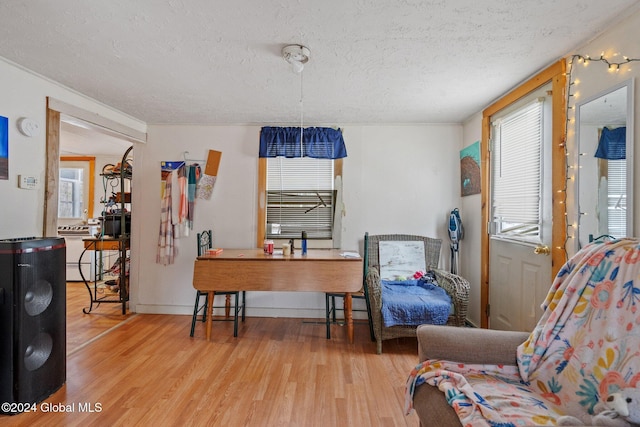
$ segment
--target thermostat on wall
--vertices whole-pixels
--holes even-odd
[[[39,188],[39,178],[34,176],[19,175],[18,180],[19,188],[26,189],[35,189]]]

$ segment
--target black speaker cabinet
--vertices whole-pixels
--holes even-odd
[[[0,403],[10,403],[2,407],[1,413],[16,413],[23,410],[18,404],[41,402],[60,388],[66,382],[66,248],[64,238],[22,238],[16,239],[0,240]]]

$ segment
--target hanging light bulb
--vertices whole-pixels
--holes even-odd
[[[304,64],[302,62],[295,60],[291,60],[290,62],[294,73],[300,73],[302,72],[304,68]]]

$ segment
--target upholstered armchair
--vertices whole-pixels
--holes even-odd
[[[640,387],[640,310],[640,239],[622,239],[601,243],[592,243],[581,250],[562,267],[554,281],[543,304],[543,315],[531,333],[426,325],[420,326],[417,331],[420,364],[411,371],[407,382],[405,408],[408,414],[414,408],[423,427],[432,426],[443,427],[469,425],[592,425],[593,415],[602,410],[608,398],[624,389]],[[569,424],[566,417],[573,417]]]
[[[424,246],[424,265],[426,270],[434,274],[437,285],[445,290],[451,299],[452,307],[446,323],[453,326],[465,326],[469,297],[469,282],[460,276],[438,269],[442,240],[422,236],[401,234],[371,235],[367,233],[365,237],[365,246],[366,250],[364,259],[366,272],[365,281],[367,287],[371,310],[371,320],[376,341],[376,350],[379,355],[382,351],[382,341],[402,337],[415,337],[417,326],[410,326],[398,325],[385,327],[382,315],[383,290],[380,273],[381,269],[380,256],[380,242],[422,242]]]

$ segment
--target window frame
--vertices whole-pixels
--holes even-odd
[[[256,247],[261,248],[266,237],[266,226],[267,198],[267,158],[258,158],[258,197]],[[334,159],[333,174],[334,183],[337,176],[342,176],[343,166],[343,159]],[[320,242],[328,242],[329,247],[333,247],[333,239],[329,240],[323,240]],[[335,216],[334,217],[334,227],[336,223]],[[336,211],[335,215],[340,214]]]
[[[494,177],[491,190],[491,205],[492,238],[506,239],[519,242],[539,244],[542,240],[542,230],[543,206],[542,193],[544,184],[544,140],[551,134],[546,116],[550,116],[550,106],[543,97],[537,97],[535,93],[513,107],[492,116],[491,127],[491,172]],[[519,179],[516,184],[519,188],[512,188],[514,181],[503,181],[499,178],[504,164],[508,165],[509,177],[514,178],[512,174],[516,168],[518,172],[527,171],[526,177],[534,181],[526,183]],[[511,204],[511,198],[526,195],[527,206],[536,206],[536,212],[527,211],[521,207]],[[525,146],[513,151],[512,140],[502,138],[505,129],[510,130],[511,137],[516,139]],[[506,208],[507,216],[501,216],[497,213]],[[513,161],[525,163],[519,166],[514,166]],[[529,134],[523,134],[525,127]],[[505,203],[496,206],[501,200]],[[523,153],[526,157],[518,158]],[[503,151],[506,156],[503,160]],[[526,136],[526,141],[521,140]],[[505,150],[501,150],[504,144]],[[532,170],[529,166],[535,166]],[[534,177],[530,174],[538,174]]]
[[[84,200],[87,211],[87,218],[94,217],[95,180],[95,157],[91,156],[62,156],[59,158],[58,179],[59,180],[60,169],[67,168],[78,168],[77,164],[84,163],[84,168],[87,172],[86,182],[85,183],[88,187],[86,194],[87,200]],[[79,217],[61,217],[58,213],[58,221],[67,222],[76,222],[83,219],[82,215]],[[74,164],[66,166],[63,164],[66,162]]]

